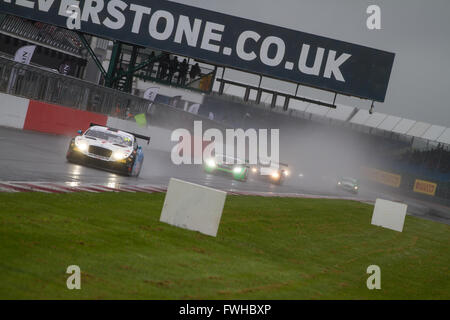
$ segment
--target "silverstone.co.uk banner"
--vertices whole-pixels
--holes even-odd
[[[6,13],[65,27],[71,12],[68,8],[73,4],[81,8],[81,31],[102,37],[153,48],[205,61],[211,63],[269,76],[339,93],[384,102],[395,54],[383,51],[245,19],[162,0],[133,0],[129,1],[113,0],[85,0],[81,1],[69,0],[0,0],[0,11]]]

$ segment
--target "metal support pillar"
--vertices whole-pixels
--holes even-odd
[[[215,67],[212,75],[210,87],[208,91],[208,95],[209,93],[210,95],[213,90],[214,85],[216,80],[217,73],[217,69],[218,69],[216,65]]]
[[[113,80],[112,82],[114,76],[117,71],[117,66],[119,61],[120,55],[122,48],[122,44],[118,41],[114,41],[113,49],[112,50],[111,57],[109,65],[105,83],[106,87],[112,87],[113,83]]]
[[[107,75],[107,74],[101,63],[97,57],[95,53],[92,49],[90,45],[86,39],[83,34],[78,32],[79,33],[77,33],[82,43],[87,50],[91,57],[102,74],[106,79]]]
[[[125,86],[124,87],[124,91],[128,93],[131,93],[132,89],[133,79],[135,71],[134,70],[139,50],[137,46],[133,46],[133,47],[127,73],[126,78]]]

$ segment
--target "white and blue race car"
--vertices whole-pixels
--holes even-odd
[[[69,162],[91,166],[129,176],[139,176],[142,166],[144,158],[142,147],[138,145],[137,138],[146,140],[150,143],[150,137],[140,135],[102,126],[91,124],[91,127],[83,133],[80,129],[78,132],[80,136],[72,137],[66,157]]]

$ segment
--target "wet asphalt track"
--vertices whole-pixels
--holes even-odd
[[[329,187],[314,189],[308,182],[294,174],[280,186],[274,185],[264,181],[250,179],[246,182],[235,181],[225,177],[205,174],[201,166],[195,165],[175,166],[171,161],[169,152],[154,149],[150,146],[143,144],[145,155],[144,164],[139,178],[121,176],[117,174],[73,164],[67,162],[65,156],[70,138],[52,135],[0,127],[0,181],[26,181],[41,182],[45,181],[58,182],[77,182],[106,184],[110,183],[167,185],[171,177],[219,189],[230,191],[247,191],[285,193],[294,193],[350,197],[355,196],[343,191],[339,191],[334,188],[334,181],[329,181]],[[442,206],[437,204],[385,193],[362,185],[360,193],[355,197],[364,200],[374,201],[378,197],[390,200],[401,201],[408,204],[408,213],[414,215],[450,224],[450,208]]]

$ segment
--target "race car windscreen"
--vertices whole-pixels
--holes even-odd
[[[236,158],[220,154],[217,154],[215,157],[217,162],[223,164],[238,164],[242,165],[246,163],[246,162],[238,158]]]
[[[130,138],[121,136],[113,133],[94,130],[90,129],[85,134],[85,136],[105,140],[111,143],[126,146],[132,146],[133,141]]]
[[[353,178],[348,177],[344,177],[341,179],[345,182],[349,182],[355,184],[357,184],[357,180]]]

